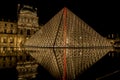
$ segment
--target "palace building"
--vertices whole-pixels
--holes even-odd
[[[37,66],[35,64],[37,64],[35,60],[26,52],[22,49],[22,46],[27,39],[37,31],[40,29],[38,22],[37,9],[37,8],[30,7],[32,6],[18,4],[18,10],[17,10],[18,12],[17,17],[18,15],[17,21],[12,22],[9,20],[7,21],[3,19],[0,22],[0,69],[7,68],[11,68],[16,67],[16,68],[18,71],[18,73],[26,71],[31,71],[28,69],[32,69],[32,67],[37,68]],[[26,66],[30,65],[27,69],[25,66],[25,63],[27,63]],[[22,68],[21,65],[24,64],[24,65]],[[33,69],[32,72],[34,72]],[[32,66],[33,63],[34,65]],[[36,71],[35,68],[34,70]],[[22,63],[23,61],[24,63]]]

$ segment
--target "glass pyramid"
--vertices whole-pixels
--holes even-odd
[[[82,20],[67,8],[64,8],[61,10],[49,21],[35,34],[29,39],[26,41],[24,46],[25,48],[30,54],[32,56],[45,68],[55,77],[58,79],[56,80],[60,80],[64,77],[62,76],[66,76],[66,79],[64,80],[72,80],[74,79],[80,74],[86,70],[95,63],[101,58],[105,55],[110,51],[112,50],[112,47],[110,43],[107,39],[103,37],[98,33],[91,27]]]

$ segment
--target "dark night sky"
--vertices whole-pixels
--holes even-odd
[[[16,10],[17,2],[28,4],[36,6],[38,8],[38,12],[39,20],[40,24],[44,24],[49,20],[60,10],[65,6],[69,8],[72,11],[78,16],[82,19],[89,25],[92,27],[98,32],[102,35],[105,36],[109,33],[120,33],[119,29],[120,25],[119,23],[120,15],[120,11],[119,13],[120,8],[119,8],[120,6],[118,2],[111,0],[112,1],[108,0],[105,3],[105,0],[94,0],[96,1],[90,0],[1,0],[0,3],[0,17],[6,17],[4,18],[14,19],[14,18],[16,15]]]

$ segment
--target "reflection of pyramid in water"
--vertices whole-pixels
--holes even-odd
[[[30,53],[32,56],[54,76],[59,79],[63,76],[63,57],[64,49],[66,49],[66,67],[67,71],[66,72],[67,80],[73,80],[78,74],[83,72],[106,54],[112,49],[111,45],[107,39],[101,36],[82,20],[75,15],[69,10],[67,9],[66,15],[65,17],[64,13],[63,9],[55,15],[49,22],[42,27],[40,31],[39,31],[28,40],[26,41],[25,45],[27,48],[25,49],[33,50],[37,50],[36,52]],[[66,28],[64,30],[64,24],[66,24]],[[65,36],[64,37],[64,32],[67,35]],[[64,46],[64,41],[67,44],[65,45]],[[66,20],[64,20],[65,18],[66,16]]]

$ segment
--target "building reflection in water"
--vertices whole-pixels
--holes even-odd
[[[33,74],[31,74],[35,76],[30,76],[32,75],[27,73],[29,72],[23,74],[22,76],[21,74],[22,78],[18,78],[20,77],[18,71],[18,69],[17,71],[15,67],[13,68],[0,69],[0,73],[1,77],[0,75],[0,80],[55,80],[55,79],[46,69],[39,65],[37,68],[37,72],[36,71],[34,75],[34,72]],[[23,75],[24,75],[24,76],[23,77]],[[27,75],[29,76],[26,76]],[[37,74],[36,74],[36,73],[37,73]]]

